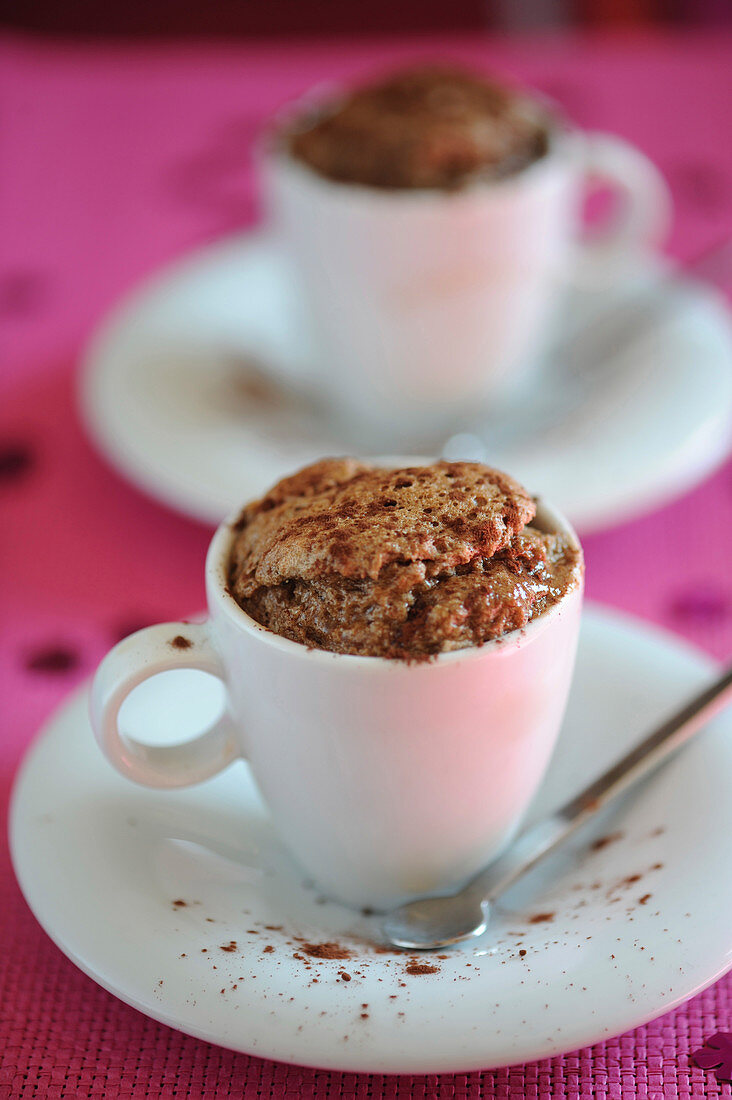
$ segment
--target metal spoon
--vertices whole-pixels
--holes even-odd
[[[396,909],[384,917],[381,927],[385,938],[397,947],[426,950],[444,947],[482,934],[489,924],[491,903],[511,885],[574,832],[577,828],[634,784],[646,777],[694,735],[719,711],[732,701],[732,666],[711,685],[686,704],[617,763],[553,814],[522,833],[506,853],[473,878],[465,888],[455,895],[418,900]]]

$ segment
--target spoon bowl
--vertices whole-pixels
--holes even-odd
[[[409,903],[391,912],[383,921],[382,929],[389,941],[396,946],[416,950],[426,950],[449,946],[467,939],[481,936],[486,929],[490,918],[490,904],[488,900],[477,899],[471,894],[459,894],[454,896],[423,899]]]

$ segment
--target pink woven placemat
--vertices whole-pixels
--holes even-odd
[[[4,107],[0,300],[3,356],[0,407],[0,505],[4,515],[0,573],[0,696],[4,718],[0,748],[0,795],[6,807],[12,775],[39,725],[119,637],[137,627],[203,605],[202,561],[210,532],[139,496],[106,467],[86,444],[75,414],[74,359],[92,324],[126,287],[170,257],[249,222],[257,211],[246,151],[261,119],[278,104],[318,79],[362,70],[414,51],[410,44],[318,44],[274,48],[63,47],[8,40],[0,43],[0,93]],[[729,1095],[731,1088],[689,1062],[689,1054],[717,1030],[732,1030],[732,978],[724,979],[677,1011],[618,1039],[561,1058],[482,1074],[402,1078],[307,1071],[226,1052],[152,1022],[103,991],[65,959],[41,931],[20,896],[4,844],[0,852],[0,1100],[5,1097],[520,1097],[672,1097]],[[451,52],[522,76],[556,95],[582,125],[615,130],[640,144],[667,171],[679,211],[671,249],[688,256],[732,231],[732,150],[722,138],[728,131],[732,39],[716,36],[622,40],[452,43]],[[639,521],[586,539],[589,595],[667,626],[721,659],[732,652],[732,466],[727,466],[695,492]]]

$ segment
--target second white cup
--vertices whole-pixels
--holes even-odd
[[[284,248],[291,254],[312,319],[322,391],[344,417],[367,428],[369,445],[433,443],[439,433],[457,429],[482,406],[495,405],[520,387],[543,341],[555,307],[570,277],[591,275],[594,282],[611,282],[628,273],[639,253],[660,243],[670,223],[670,195],[661,174],[641,152],[615,136],[572,131],[556,124],[549,129],[548,153],[518,173],[495,182],[477,183],[455,193],[435,190],[389,190],[327,180],[275,144],[262,155],[264,191]],[[617,193],[617,210],[591,245],[579,246],[581,205],[589,180],[605,184]]]

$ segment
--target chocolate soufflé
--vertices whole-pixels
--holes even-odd
[[[583,564],[581,549],[568,535],[539,530],[533,523],[537,505],[523,487],[507,475],[478,463],[446,462],[394,469],[370,465],[352,458],[324,459],[277,483],[265,497],[246,506],[234,527],[228,578],[229,591],[244,611],[269,630],[306,646],[346,654],[415,660],[484,643],[525,626],[582,582]]]
[[[291,155],[327,179],[385,189],[407,189],[424,188],[453,190],[481,180],[496,180],[518,172],[548,152],[548,119],[524,95],[484,77],[456,67],[426,65],[405,69],[377,82],[363,86],[313,113],[296,118],[282,136]]]

